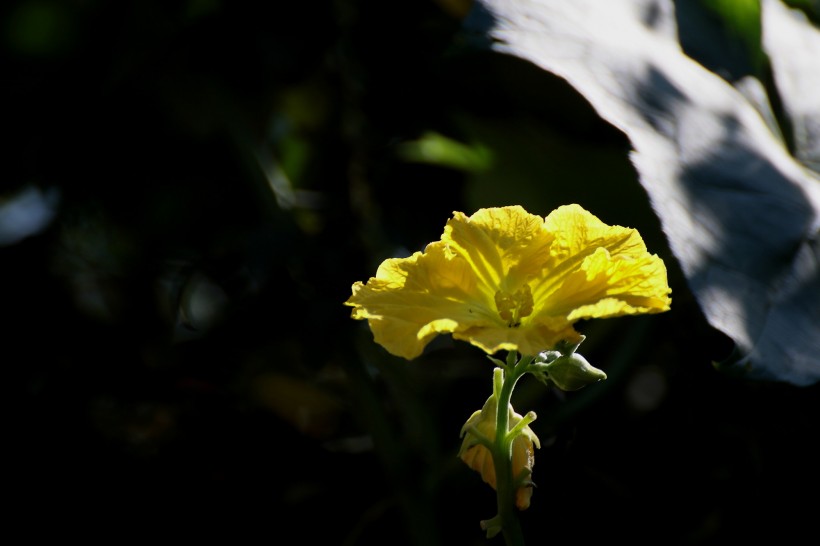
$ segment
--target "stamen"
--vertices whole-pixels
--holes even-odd
[[[496,292],[495,297],[496,306],[500,316],[512,328],[520,326],[521,319],[532,314],[534,304],[530,286],[525,284],[524,286],[513,294],[500,290]]]

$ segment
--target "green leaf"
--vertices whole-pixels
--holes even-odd
[[[470,172],[480,172],[489,168],[492,163],[492,155],[486,147],[479,145],[472,146],[454,140],[435,132],[427,132],[417,140],[405,143],[399,148],[399,155],[406,161],[425,163],[447,167]]]

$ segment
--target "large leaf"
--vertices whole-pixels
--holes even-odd
[[[625,133],[633,146],[631,158],[677,259],[709,323],[734,339],[740,356],[734,364],[754,377],[807,385],[820,381],[820,179],[817,174],[820,139],[820,35],[807,19],[778,0],[762,0],[761,11],[764,49],[770,60],[784,111],[791,117],[782,129],[776,125],[763,85],[749,76],[731,84],[684,53],[679,41],[673,2],[661,0],[478,0],[465,25],[492,39],[492,48],[527,60],[569,81],[593,106],[601,117]],[[790,152],[779,135],[793,135],[794,152]]]

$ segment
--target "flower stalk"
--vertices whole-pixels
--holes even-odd
[[[466,434],[459,455],[472,468],[480,472],[484,480],[497,490],[497,515],[480,523],[489,539],[502,532],[506,546],[523,546],[524,540],[516,509],[528,509],[534,484],[531,478],[534,461],[534,448],[540,447],[539,439],[528,426],[537,418],[533,410],[522,416],[514,412],[511,401],[515,386],[524,375],[531,374],[546,384],[567,390],[576,390],[606,378],[606,373],[593,367],[581,356],[575,352],[579,343],[568,345],[559,343],[554,350],[543,352],[536,356],[523,355],[519,358],[517,351],[509,351],[506,362],[490,357],[496,365],[493,375],[493,393],[481,410],[474,413],[462,429],[462,435]],[[551,377],[550,372],[556,372],[557,378]]]
[[[512,447],[513,441],[528,424],[522,419],[511,431],[509,427],[509,410],[513,391],[517,382],[524,374],[531,359],[526,357],[504,370],[496,368],[494,372],[494,383],[498,383],[498,376],[502,377],[500,391],[498,395],[498,408],[496,420],[496,432],[493,461],[495,467],[497,488],[497,505],[498,511],[497,522],[508,546],[524,546],[524,540],[518,516],[515,512],[517,488],[512,466],[513,456]],[[508,363],[516,357],[517,353],[511,351],[508,356]],[[535,415],[532,411],[528,416],[530,421],[534,419]],[[489,537],[491,531],[487,529]]]

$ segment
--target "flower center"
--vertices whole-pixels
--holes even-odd
[[[533,313],[533,297],[529,285],[525,285],[513,294],[500,290],[495,293],[495,301],[500,317],[507,322],[507,325],[512,328],[520,326],[521,319]]]

